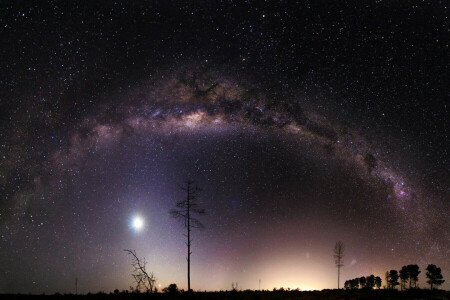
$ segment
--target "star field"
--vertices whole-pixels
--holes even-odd
[[[133,249],[147,260],[161,288],[173,282],[185,289],[185,248],[181,226],[167,213],[184,195],[178,186],[191,177],[203,188],[198,200],[208,213],[202,220],[207,228],[193,233],[192,285],[195,290],[225,290],[236,280],[243,289],[265,288],[284,287],[307,289],[333,288],[337,278],[331,250],[338,239],[346,245],[345,264],[340,274],[346,279],[371,274],[384,278],[384,271],[415,263],[423,270],[430,263],[441,266],[445,280],[450,276],[450,198],[447,68],[448,44],[445,38],[448,26],[446,3],[439,1],[411,3],[372,2],[368,3],[213,1],[115,2],[1,3],[0,17],[0,143],[0,292],[72,292],[74,279],[78,278],[81,292],[129,288],[131,267],[123,249]],[[425,278],[420,276],[419,285],[425,287]]]

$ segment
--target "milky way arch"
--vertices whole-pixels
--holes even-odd
[[[19,233],[29,236],[24,226],[24,220],[31,220],[30,226],[43,226],[47,222],[45,209],[64,198],[71,181],[82,171],[84,161],[91,153],[107,153],[130,139],[148,138],[153,135],[172,136],[191,134],[201,134],[205,136],[221,136],[225,139],[234,132],[258,133],[268,132],[303,145],[311,153],[343,162],[353,174],[371,186],[382,189],[387,198],[366,200],[388,207],[389,215],[380,217],[380,222],[388,222],[394,218],[400,218],[400,239],[411,239],[422,252],[422,262],[428,262],[428,255],[445,257],[449,252],[444,251],[448,238],[430,240],[429,234],[436,230],[435,223],[440,224],[438,213],[433,205],[433,195],[428,195],[417,180],[404,175],[392,159],[375,143],[369,141],[356,130],[333,121],[325,116],[303,109],[295,95],[288,97],[280,93],[268,93],[258,84],[241,75],[234,75],[209,69],[195,70],[185,68],[175,74],[165,74],[157,80],[151,80],[126,92],[112,92],[111,100],[93,113],[86,115],[69,130],[62,145],[47,153],[39,163],[32,165],[16,164],[12,161],[3,165],[4,182],[12,182],[15,169],[27,173],[27,179],[18,190],[12,189],[6,206],[2,207],[2,221],[5,226],[2,231],[2,239],[6,242]],[[35,201],[39,204],[40,212],[33,211]],[[16,155],[27,156],[19,148]],[[421,246],[425,239],[430,244]]]
[[[369,176],[385,182],[388,189],[392,189],[392,202],[396,204],[398,209],[406,209],[406,203],[410,200],[418,201],[421,194],[420,188],[413,188],[414,183],[409,183],[408,179],[384,161],[384,155],[378,147],[353,130],[328,120],[326,117],[310,112],[305,112],[296,99],[285,99],[281,96],[267,95],[247,81],[243,84],[229,76],[223,76],[213,71],[185,71],[160,81],[160,83],[137,88],[127,96],[130,100],[108,107],[104,107],[101,112],[85,118],[71,135],[68,149],[57,151],[50,158],[50,165],[60,165],[60,169],[65,168],[75,162],[89,151],[112,147],[124,137],[136,134],[145,134],[158,133],[171,134],[187,132],[204,131],[212,133],[224,133],[235,128],[251,131],[264,130],[278,130],[295,138],[304,140],[316,147],[322,148],[330,155],[336,155],[359,165]]]

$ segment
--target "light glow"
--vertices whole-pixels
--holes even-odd
[[[136,216],[133,217],[131,225],[134,230],[137,231],[141,231],[143,229],[144,225],[144,221],[142,217],[136,215]]]

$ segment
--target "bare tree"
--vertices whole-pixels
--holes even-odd
[[[139,259],[137,255],[135,250],[130,250],[126,249],[124,250],[129,256],[130,254],[132,260],[131,264],[133,268],[132,275],[136,285],[135,290],[137,292],[153,292],[156,280],[152,272],[148,273],[146,270],[146,264],[145,258]]]
[[[75,295],[77,295],[78,289],[78,279],[76,276],[75,281]]]
[[[236,281],[237,282],[232,282],[232,291],[237,291],[238,289],[238,282]]]
[[[343,244],[341,241],[337,241],[334,248],[334,255],[335,263],[338,269],[338,288],[339,290],[340,280],[340,268],[344,266],[344,260],[343,262],[344,252],[345,249]]]
[[[176,203],[176,209],[170,210],[170,213],[173,218],[181,219],[184,223],[184,225],[188,233],[184,235],[187,239],[187,269],[188,289],[189,293],[191,291],[190,284],[190,256],[192,253],[190,250],[192,241],[191,236],[191,229],[201,229],[205,226],[197,219],[193,215],[205,215],[205,210],[200,208],[196,202],[197,198],[197,195],[200,190],[197,186],[194,186],[194,181],[188,180],[186,183],[186,187],[182,187],[182,190],[186,192],[186,199],[182,201]]]

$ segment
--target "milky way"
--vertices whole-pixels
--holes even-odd
[[[195,290],[224,290],[237,280],[242,289],[264,288],[283,287],[310,289],[332,288],[336,286],[336,272],[331,251],[336,241],[341,240],[347,248],[342,276],[347,279],[374,274],[383,278],[385,271],[416,263],[421,267],[420,287],[425,287],[424,269],[430,262],[442,267],[445,280],[450,276],[450,244],[448,155],[444,111],[425,101],[427,93],[439,100],[439,89],[441,82],[425,71],[426,59],[417,61],[413,75],[390,70],[392,57],[380,63],[371,51],[361,63],[353,54],[346,56],[359,41],[342,42],[342,50],[323,50],[316,60],[315,35],[324,30],[320,18],[309,25],[311,13],[294,20],[307,19],[304,37],[278,43],[274,36],[286,37],[287,20],[278,32],[277,19],[291,10],[282,6],[279,12],[259,8],[251,18],[244,14],[223,24],[239,24],[235,32],[224,25],[219,32],[232,32],[235,40],[228,49],[229,40],[214,33],[206,33],[202,47],[182,50],[193,42],[175,29],[165,36],[163,29],[115,28],[116,24],[136,24],[154,12],[158,24],[175,27],[181,26],[176,18],[167,20],[159,16],[173,12],[160,7],[131,10],[134,22],[103,23],[103,16],[92,22],[105,30],[72,28],[57,16],[40,17],[68,32],[53,32],[41,39],[47,31],[33,23],[20,23],[28,14],[47,15],[40,10],[12,8],[12,17],[1,19],[17,32],[25,32],[23,52],[17,60],[15,48],[3,48],[5,78],[2,82],[0,185],[3,199],[0,205],[1,269],[0,292],[71,292],[76,277],[82,292],[128,288],[132,284],[130,263],[123,249],[135,249],[138,255],[146,258],[160,288],[174,282],[186,289],[184,229],[167,213],[184,195],[180,187],[189,177],[202,187],[198,202],[206,209],[205,230],[193,232],[192,285]],[[219,7],[208,25],[215,23],[228,9]],[[94,20],[76,9],[73,14],[83,20]],[[55,6],[53,10],[72,15],[72,9]],[[439,66],[440,45],[435,47],[434,63]],[[294,55],[295,45],[313,45]],[[209,7],[192,9],[179,8],[190,15]],[[124,12],[113,7],[110,14],[116,18]],[[396,44],[393,36],[388,42],[400,50],[407,46]],[[88,11],[102,16],[102,10],[91,6]],[[202,37],[196,26],[185,31]],[[81,41],[93,48],[73,48]],[[21,46],[22,40],[12,35],[7,37]],[[29,52],[35,46],[49,55]],[[35,28],[38,33],[29,37],[27,27]],[[376,34],[364,29],[360,38]],[[407,86],[422,90],[413,95]],[[402,31],[401,36],[410,38],[414,34]],[[133,224],[139,215],[139,231]],[[335,21],[325,19],[326,28]],[[138,64],[145,55],[147,64]],[[383,53],[391,53],[378,44]],[[376,15],[378,6],[370,10]],[[386,25],[382,32],[392,30]]]
[[[37,164],[21,166],[32,180],[25,190],[11,195],[9,207],[2,214],[5,226],[2,231],[3,242],[10,244],[10,251],[24,248],[38,253],[30,264],[40,264],[44,258],[50,271],[54,255],[67,264],[64,269],[68,276],[85,276],[77,265],[84,261],[82,252],[97,251],[101,261],[90,253],[92,266],[107,270],[112,267],[106,262],[122,245],[113,228],[102,227],[105,222],[114,228],[116,218],[120,223],[130,216],[119,211],[128,206],[144,215],[154,210],[167,223],[166,209],[177,198],[172,195],[187,177],[200,177],[199,182],[207,187],[203,196],[210,216],[217,221],[211,224],[202,241],[217,246],[210,259],[221,256],[223,250],[214,231],[226,236],[229,223],[238,223],[236,245],[242,245],[249,235],[260,228],[259,222],[271,222],[284,234],[288,232],[298,236],[298,241],[277,241],[282,249],[286,244],[303,245],[303,224],[290,225],[297,217],[320,222],[329,218],[349,222],[347,233],[336,233],[335,240],[350,235],[367,235],[378,243],[367,250],[366,264],[376,262],[376,249],[381,246],[386,255],[396,259],[395,251],[404,251],[413,246],[416,262],[429,263],[430,256],[444,263],[448,244],[441,234],[435,235],[434,221],[442,225],[445,217],[438,211],[436,195],[428,195],[420,184],[392,163],[390,157],[358,132],[329,120],[324,116],[303,110],[293,95],[288,104],[281,99],[264,94],[248,80],[237,80],[206,68],[190,66],[173,75],[165,74],[157,81],[144,84],[128,93],[110,96],[128,101],[113,101],[98,112],[82,119],[66,137],[67,146],[49,153]],[[216,277],[229,276],[239,271],[230,259],[217,269]],[[146,254],[154,256],[155,264],[159,259],[154,248],[164,248],[166,241],[154,245],[150,242]],[[249,162],[262,156],[268,170],[257,171]],[[163,236],[170,235],[170,243],[177,243],[176,226],[171,224],[170,234],[161,229]],[[305,179],[313,182],[314,189],[302,191]],[[279,145],[262,154],[263,149],[274,142]],[[236,256],[247,255],[249,250],[234,250]],[[249,223],[240,218],[250,218],[257,213],[256,221]],[[231,177],[240,178],[248,187],[237,184]],[[181,259],[183,254],[181,250],[176,257],[166,259]],[[239,167],[227,157],[244,164]],[[168,197],[164,195],[164,188],[171,190]],[[289,206],[299,210],[291,215]],[[258,189],[261,194],[247,196]],[[264,252],[256,246],[255,253]],[[307,168],[299,166],[303,160]],[[265,178],[265,172],[274,172]],[[308,247],[315,248],[312,240]],[[108,239],[101,240],[106,232]],[[275,247],[268,252],[278,252]],[[310,216],[317,211],[319,216]]]

